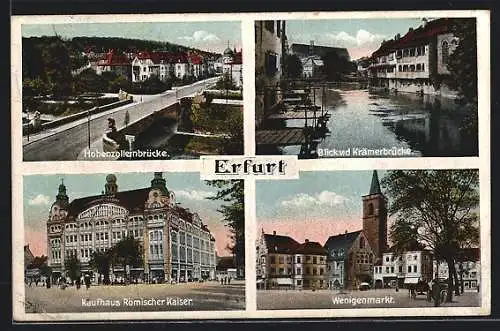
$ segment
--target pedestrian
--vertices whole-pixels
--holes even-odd
[[[231,278],[229,275],[228,280],[228,286],[230,284]]]
[[[223,277],[221,276],[219,277],[220,283],[222,286],[223,284]]]
[[[441,300],[441,291],[439,283],[436,279],[433,280],[432,289],[432,295],[434,302],[434,307],[436,307],[440,306]]]
[[[84,278],[87,291],[90,287],[90,277],[87,273]]]

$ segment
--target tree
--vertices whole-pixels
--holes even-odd
[[[104,277],[103,281],[106,285],[110,283],[109,275],[111,266],[111,257],[108,251],[104,252],[100,252],[94,251],[91,256],[90,260],[89,261],[90,266],[100,274],[105,276]]]
[[[77,256],[73,254],[70,254],[65,260],[64,265],[65,271],[72,281],[79,279],[81,275],[81,271],[80,266],[81,268],[80,262]]]
[[[237,88],[232,79],[232,78],[229,73],[224,73],[222,77],[216,82],[215,87],[216,89],[223,90],[237,90]]]
[[[139,241],[135,239],[132,235],[130,235],[123,239],[114,246],[111,250],[112,261],[113,265],[119,265],[123,267],[125,271],[127,266],[135,267],[139,267],[143,265],[143,256]]]
[[[449,57],[447,66],[450,72],[450,78],[448,84],[459,92],[461,97],[467,102],[473,105],[477,106],[477,48],[476,19],[465,18],[463,19],[456,19],[452,27],[452,33],[457,37],[459,41],[457,46],[453,52]]]
[[[335,51],[330,51],[323,56],[324,70],[328,80],[339,80],[342,78],[342,74],[348,73],[353,71],[353,64],[345,58],[341,56]]]
[[[244,198],[244,180],[215,180],[205,182],[210,186],[215,187],[219,190],[216,195],[212,197],[207,198],[211,200],[219,200],[230,203],[226,205],[222,205],[218,210],[223,216],[223,220],[226,226],[230,229],[231,235],[231,242],[227,247],[232,253],[234,257],[236,266],[240,273],[244,276],[245,264],[245,235]]]
[[[302,63],[297,55],[293,54],[286,54],[284,58],[284,65],[285,75],[289,78],[300,78],[302,75]]]
[[[479,241],[478,218],[476,211],[479,205],[478,182],[478,170],[417,170],[405,171],[399,170],[389,172],[382,181],[391,202],[389,209],[389,214],[395,216],[395,220],[390,230],[390,237],[395,246],[403,249],[407,242],[412,241],[432,250],[436,259],[446,261],[449,270],[448,281],[447,302],[451,301],[453,288],[459,296],[457,271],[455,265],[459,251],[465,247],[477,245]]]

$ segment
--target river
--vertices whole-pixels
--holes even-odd
[[[434,96],[405,93],[374,92],[367,89],[330,88],[325,92],[326,100],[326,109],[332,115],[327,124],[329,134],[320,140],[317,146],[318,156],[323,157],[358,157],[367,155],[354,155],[353,151],[357,149],[384,150],[382,149],[403,151],[403,154],[391,154],[377,157],[404,157],[425,156],[433,157],[464,156],[478,156],[477,116],[470,116],[478,112],[460,105],[455,100]],[[287,146],[264,151],[258,154],[285,154],[298,155],[302,146]],[[304,127],[304,120],[287,120],[277,125],[291,127]],[[316,105],[321,106],[321,90],[316,91]],[[341,155],[342,151],[351,151]]]

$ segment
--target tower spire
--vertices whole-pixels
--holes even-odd
[[[58,202],[62,205],[64,205],[68,203],[69,202],[69,198],[67,194],[66,187],[64,184],[64,180],[65,179],[61,178],[61,183],[58,188],[58,193],[56,197],[57,202]]]
[[[370,195],[375,194],[381,194],[380,182],[379,181],[377,170],[374,170],[373,172],[371,184],[369,193]]]

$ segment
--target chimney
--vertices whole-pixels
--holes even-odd
[[[345,230],[345,234],[349,233],[347,232],[349,231]]]
[[[305,243],[308,243],[309,241],[309,239],[305,239]]]
[[[276,235],[276,231],[273,231],[273,235],[275,236]]]

